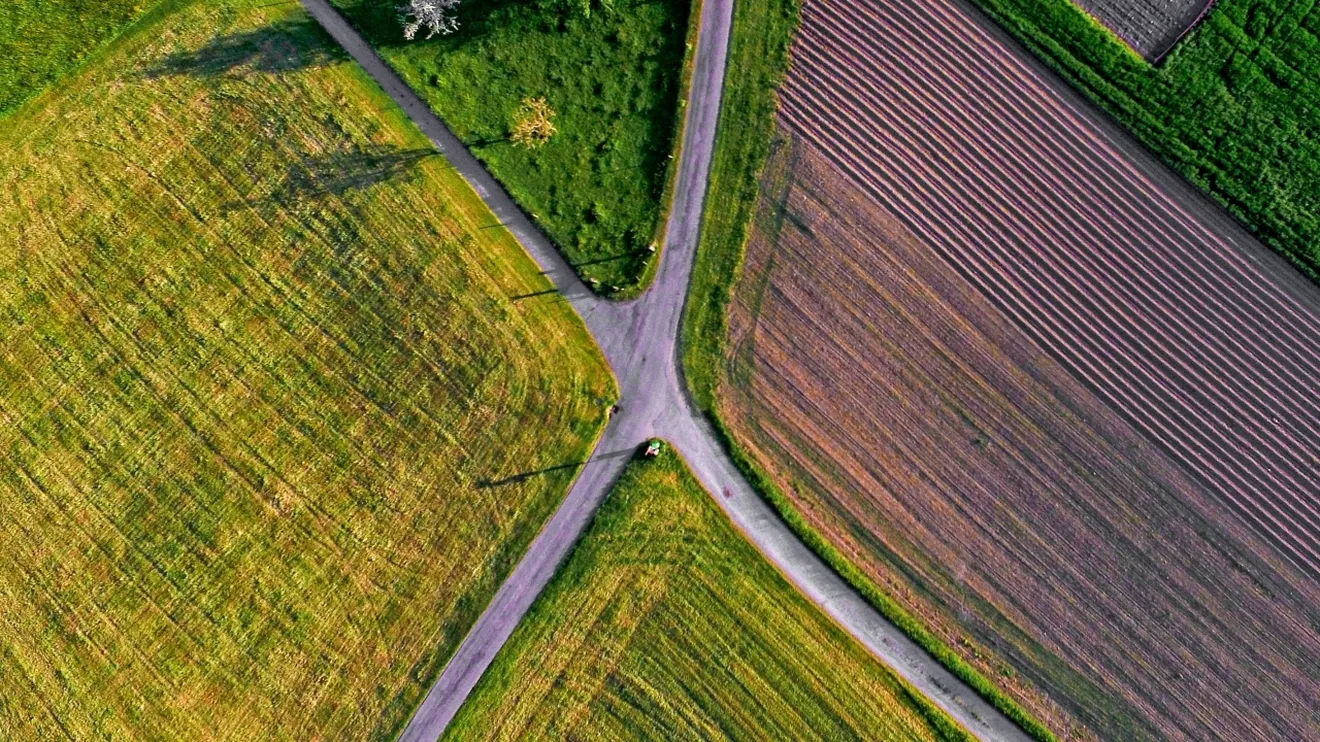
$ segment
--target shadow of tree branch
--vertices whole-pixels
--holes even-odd
[[[151,79],[177,75],[188,75],[202,77],[216,76],[244,66],[260,72],[275,73],[324,65],[347,57],[337,45],[325,43],[320,27],[310,17],[279,22],[256,29],[215,37],[199,49],[174,52],[156,60],[142,70],[143,76]]]

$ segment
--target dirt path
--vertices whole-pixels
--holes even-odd
[[[748,539],[816,604],[906,680],[982,740],[1027,740],[1026,735],[888,622],[797,539],[744,480],[689,397],[679,378],[678,330],[694,257],[715,135],[734,0],[704,0],[680,165],[661,262],[653,285],[638,299],[623,304],[602,300],[591,294],[564,260],[475,159],[421,101],[324,0],[300,0],[306,9],[400,106],[469,183],[542,268],[559,292],[532,301],[569,301],[585,321],[618,377],[622,407],[607,427],[592,456],[561,505],[462,642],[400,737],[408,742],[437,739],[501,647],[574,544],[635,448],[650,437],[665,438],[678,448],[702,484]]]

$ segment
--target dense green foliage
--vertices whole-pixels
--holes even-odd
[[[750,224],[757,204],[760,177],[774,132],[775,91],[788,65],[789,42],[797,21],[798,0],[741,0],[736,4],[722,109],[698,251],[683,321],[683,367],[689,388],[701,409],[706,413],[741,471],[798,536],[882,613],[950,670],[1036,739],[1045,742],[1057,740],[1049,730],[894,601],[843,556],[829,541],[814,531],[732,437],[718,415],[715,397],[720,378],[731,289],[739,274]]]
[[[497,656],[447,732],[449,739],[599,739],[603,740],[774,739],[971,740],[970,736],[869,654],[810,603],[749,545],[670,450],[653,460],[635,461],[626,469],[580,543]]]
[[[640,0],[592,5],[589,15],[569,0],[467,0],[459,8],[460,29],[453,35],[405,43],[395,12],[396,0],[333,0],[356,27],[427,102],[561,248],[584,278],[598,277],[603,287],[631,288],[642,278],[652,255],[646,250],[656,235],[679,112],[679,90],[690,0]],[[558,131],[545,146],[531,150],[509,141],[510,126],[523,99],[544,97],[556,113],[553,122]]]
[[[1145,64],[1068,0],[976,0],[986,10],[1071,83],[1107,111],[1178,172],[1211,195],[1266,242],[1314,279],[1320,274],[1320,102],[1320,6],[1289,0],[1221,0],[1202,24],[1180,43],[1158,67]]]
[[[391,738],[563,494],[594,441],[616,390],[584,326],[564,302],[521,304],[508,297],[545,290],[549,284],[518,244],[397,108],[295,4],[225,0],[178,1],[126,34],[77,73],[0,123],[0,635],[0,740],[119,739],[293,740]]]

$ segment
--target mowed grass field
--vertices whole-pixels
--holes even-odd
[[[536,267],[425,140],[293,3],[179,2],[119,43],[42,101],[0,125],[0,620],[0,739],[390,739],[560,497],[602,426],[614,383],[584,328],[565,304],[520,305],[509,298],[549,287]]]
[[[98,0],[94,4],[77,0],[8,0],[0,5],[0,118],[57,79],[100,45],[122,30],[135,17],[160,0]]]
[[[1130,426],[1033,343],[923,242],[833,166],[820,148],[785,131],[763,181],[766,186],[736,297],[720,412],[741,445],[763,466],[791,520],[827,538],[826,556],[868,593],[901,624],[935,652],[987,677],[1062,739],[1088,739],[1076,719],[1105,739],[1307,739],[1307,715],[1314,706],[1320,646],[1310,628],[1320,622],[1320,591],[1147,438]]]
[[[1069,0],[973,0],[1069,82],[1107,112],[1175,170],[1227,208],[1240,221],[1314,280],[1320,279],[1320,141],[1320,5],[1289,0],[1219,0],[1207,16],[1158,66],[1142,61]]]
[[[577,9],[577,0],[467,0],[458,8],[459,28],[453,35],[404,42],[395,0],[333,0],[335,4],[471,150],[556,243],[584,278],[596,278],[605,294],[617,285],[624,294],[635,292],[652,261],[647,249],[657,234],[680,113],[680,85],[691,0],[617,0],[610,9],[595,1],[589,17]],[[552,121],[558,131],[545,146],[532,150],[509,141],[510,128],[523,99],[544,97],[556,114]]]
[[[668,447],[657,459],[630,463],[574,551],[494,661],[445,734],[447,739],[588,739],[611,740],[767,739],[964,740],[972,738],[895,676],[816,609],[744,540]]]

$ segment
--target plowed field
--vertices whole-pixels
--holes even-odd
[[[808,518],[875,579],[889,585],[954,641],[966,632],[983,642],[982,667],[1019,672],[1107,739],[1317,739],[1320,660],[1320,506],[1317,497],[1320,361],[1313,349],[1319,323],[1315,289],[1097,119],[955,3],[936,0],[913,4],[808,2],[781,103],[782,144],[763,182],[763,200],[735,308],[723,406],[727,421]]]
[[[1203,17],[1214,0],[1076,0],[1077,4],[1146,59],[1158,59],[1168,52],[1183,34]]]

